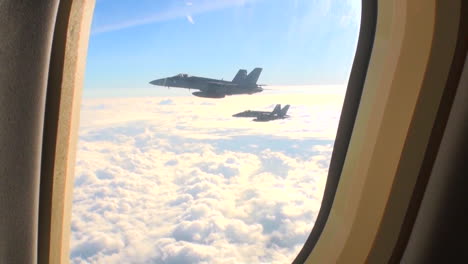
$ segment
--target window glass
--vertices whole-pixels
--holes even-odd
[[[151,1],[97,0],[88,52],[73,196],[71,248],[71,263],[289,263],[298,254],[309,234],[319,211],[335,136],[358,35],[361,2],[357,0],[340,1],[336,0],[231,0]]]

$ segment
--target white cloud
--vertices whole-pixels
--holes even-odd
[[[318,212],[325,183],[334,134],[342,96],[319,94],[311,96],[301,94],[294,96],[243,96],[214,100],[191,97],[107,99],[86,100],[83,104],[75,182],[72,220],[71,263],[286,263],[293,259],[309,234]],[[285,102],[292,103],[291,119],[261,124],[246,119],[231,118],[232,113]]]
[[[194,24],[195,23],[191,15],[187,15],[186,17],[188,21],[192,24]]]

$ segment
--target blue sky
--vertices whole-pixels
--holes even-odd
[[[119,0],[97,0],[88,51],[85,85],[85,94],[94,91],[111,94],[116,90],[125,90],[130,91],[144,88],[159,89],[148,84],[152,80],[184,72],[194,75],[218,78],[231,79],[240,68],[250,70],[258,66],[264,69],[259,82],[274,85],[346,84],[355,50],[359,28],[360,4],[359,0],[312,0],[221,0],[217,1],[203,0],[179,0],[169,1],[141,0],[137,1]]]

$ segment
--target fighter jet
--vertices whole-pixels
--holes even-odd
[[[283,119],[288,117],[290,116],[286,115],[287,112],[290,106],[291,105],[286,105],[282,110],[280,104],[277,104],[274,109],[274,110],[270,112],[266,111],[255,111],[249,110],[235,114],[234,113],[233,117],[254,117],[256,118],[252,121],[263,122],[279,119]]]
[[[150,82],[151,84],[159,86],[191,89],[200,90],[192,93],[192,94],[199,97],[212,98],[223,98],[228,95],[243,94],[252,94],[262,92],[263,88],[257,82],[263,68],[256,68],[247,75],[247,71],[244,69],[240,69],[232,81],[227,81],[207,78],[203,77],[191,76],[187,74],[179,74],[175,76],[155,80]]]

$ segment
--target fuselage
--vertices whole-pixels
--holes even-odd
[[[233,115],[233,117],[254,117],[256,118],[252,121],[269,121],[273,120],[280,119],[288,118],[290,116],[286,115],[286,114],[289,109],[290,105],[286,105],[282,110],[281,105],[282,104],[277,104],[274,109],[270,112],[266,111],[256,111],[248,110]]]
[[[181,74],[174,76],[155,80],[149,83],[155,85],[167,87],[174,87],[192,89],[201,91],[192,93],[197,96],[204,97],[221,98],[226,95],[245,94],[252,94],[264,91],[259,85],[250,83],[237,83],[229,81],[220,80],[209,78],[194,76],[190,76],[186,74]]]
[[[248,111],[241,112],[233,115],[233,117],[257,117],[263,115],[269,115],[272,113],[268,111],[258,111],[246,110]]]
[[[256,117],[256,118],[252,120],[258,122],[263,122],[275,120],[280,119],[284,119],[290,117],[287,115],[283,116],[273,115],[260,115]]]

